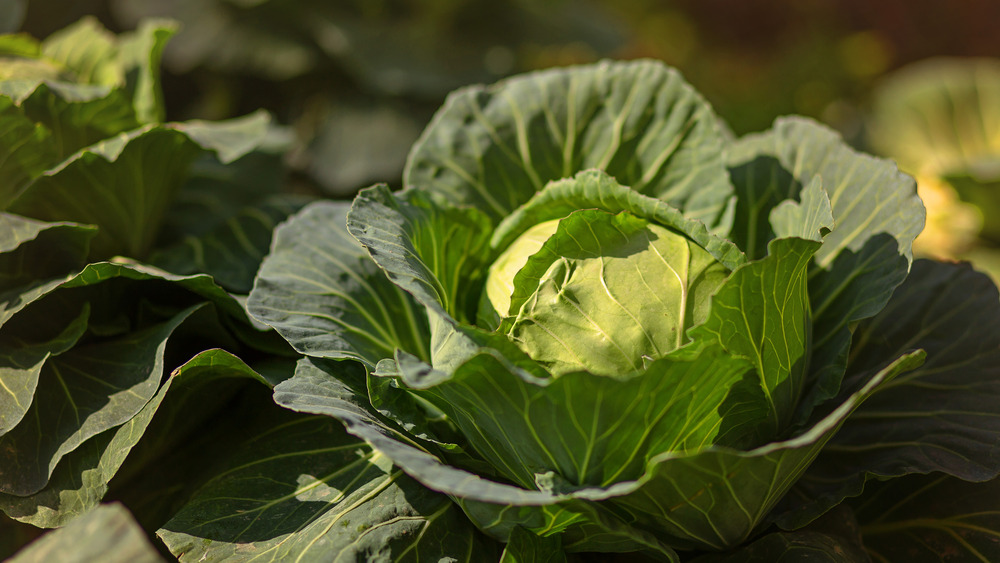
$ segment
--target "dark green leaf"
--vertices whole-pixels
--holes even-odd
[[[173,273],[185,275],[200,273],[211,275],[215,281],[230,291],[243,294],[249,293],[262,260],[270,247],[273,231],[277,223],[283,221],[306,205],[311,198],[284,196],[274,196],[253,207],[246,208],[214,230],[201,237],[187,237],[183,241],[157,251],[150,257],[149,262]]]
[[[285,362],[283,367],[271,370],[252,368],[238,358],[221,349],[211,349],[199,353],[172,371],[169,392],[147,427],[139,432],[141,437],[110,480],[106,497],[122,501],[131,508],[144,528],[155,530],[177,513],[200,485],[217,473],[219,462],[231,454],[239,442],[273,405],[271,390],[273,383],[290,376],[295,362]],[[195,322],[189,322],[181,330],[185,334]]]
[[[804,528],[791,532],[780,532],[770,533],[748,545],[723,555],[709,555],[693,559],[694,563],[870,563],[871,559],[865,550],[856,518],[850,508],[842,506]]]
[[[373,368],[380,359],[391,357],[394,349],[399,348],[426,354],[426,316],[407,294],[392,284],[363,248],[346,230],[348,206],[342,203],[318,202],[308,206],[275,231],[271,254],[264,260],[247,304],[248,310],[257,318],[275,328],[296,350],[308,356],[356,359]]]
[[[194,311],[193,307],[177,315],[168,322],[124,335],[119,338],[76,347],[50,359],[43,365],[36,392],[23,420],[10,431],[0,436],[0,448],[6,453],[0,468],[0,492],[22,496],[34,494],[44,488],[57,464],[68,453],[90,438],[133,419],[152,398],[160,386],[164,368],[163,355],[167,340],[178,325]]]
[[[228,164],[223,164],[212,155],[204,155],[196,160],[192,165],[185,183],[176,193],[160,233],[161,243],[179,242],[187,237],[200,238],[223,226],[230,217],[280,192],[285,178],[280,156],[258,149]]]
[[[89,314],[89,305],[85,303],[78,316],[67,324],[60,333],[40,342],[27,340],[15,331],[5,331],[0,338],[0,395],[4,396],[0,404],[0,436],[4,435],[19,423],[33,402],[40,374],[44,365],[48,359],[67,351],[74,346],[87,329]]]
[[[563,563],[567,562],[565,554],[561,548],[560,536],[541,537],[519,526],[512,530],[509,540],[500,560],[500,563]]]
[[[235,379],[250,379],[271,386],[269,382],[237,358],[221,350],[208,350],[196,356],[174,371],[150,402],[134,417],[124,424],[85,441],[80,447],[66,455],[56,468],[47,486],[36,494],[25,497],[0,494],[0,508],[13,518],[42,527],[62,526],[96,506],[108,491],[109,483],[118,473],[138,443],[141,455],[146,450],[163,452],[163,448],[177,449],[177,439],[191,438],[190,432],[207,419],[206,406],[210,403],[201,393],[213,393],[213,397],[228,397],[217,385],[220,381]],[[160,433],[145,434],[152,420]],[[189,467],[186,475],[197,479],[197,467]],[[215,451],[225,451],[225,445],[215,444]],[[174,483],[162,481],[157,485],[168,486]]]
[[[985,483],[971,483],[938,474],[905,477],[870,485],[863,496],[854,502],[866,548],[875,562],[906,561],[916,563],[932,563],[956,561],[977,561],[984,562],[1000,560],[1000,513],[996,510],[1000,503],[1000,481],[995,479]]]
[[[800,499],[804,512],[779,521],[783,526],[794,526],[815,516],[846,497],[859,494],[867,479],[938,471],[976,482],[991,479],[1000,472],[1000,300],[995,286],[985,275],[974,272],[968,265],[955,265],[922,260],[915,262],[910,276],[896,291],[886,308],[877,316],[857,327],[846,384],[847,389],[862,384],[872,369],[890,357],[918,347],[926,350],[928,360],[922,367],[893,381],[863,405],[845,424],[800,483]]]
[[[74,276],[85,266],[90,240],[97,231],[92,227],[68,223],[44,223],[13,215],[0,213],[0,326],[2,326],[20,310]]]
[[[24,115],[14,102],[7,95],[0,95],[0,154],[5,155],[0,165],[0,210],[7,209],[29,183],[57,160],[59,155],[56,144],[51,137],[51,132]]]
[[[365,560],[420,561],[452,558],[456,560],[488,560],[496,557],[496,546],[484,537],[462,516],[460,508],[444,496],[428,490],[405,475],[384,456],[345,432],[339,423],[328,418],[286,413],[255,432],[225,464],[225,469],[203,486],[190,502],[157,533],[181,561],[232,559],[264,556],[278,560],[302,557],[319,560]]]
[[[44,489],[28,496],[17,496],[0,493],[0,509],[12,518],[41,527],[49,528],[63,526],[100,503],[108,488],[108,483],[123,463],[131,450],[142,436],[143,432],[159,406],[169,387],[169,382],[133,417],[121,425],[103,432],[85,441],[77,448],[67,454],[56,467]]]
[[[653,60],[623,63],[606,62],[594,66],[552,70],[516,78],[488,87],[471,87],[453,93],[412,150],[404,174],[404,185],[430,190],[454,202],[474,205],[497,221],[522,205],[551,180],[570,177],[579,171],[592,168],[603,169],[623,184],[682,210],[688,218],[701,220],[712,230],[728,231],[730,217],[727,213],[732,191],[719,148],[724,143],[716,118],[708,104],[673,70]]]

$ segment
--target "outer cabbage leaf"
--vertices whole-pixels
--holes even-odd
[[[68,453],[79,447],[84,441],[112,428],[122,425],[137,415],[158,390],[163,373],[163,355],[167,339],[176,328],[193,310],[189,309],[177,315],[168,322],[130,333],[118,339],[76,347],[48,359],[41,368],[40,381],[22,421],[0,437],[0,446],[6,453],[0,471],[0,492],[22,496],[34,494],[45,486],[57,464]]]
[[[19,496],[0,494],[0,508],[11,518],[37,526],[49,528],[63,526],[98,505],[108,489],[108,484],[140,437],[163,399],[169,385],[169,381],[137,414],[122,425],[109,429],[86,441],[65,456],[58,465],[43,489],[29,496]]]
[[[745,452],[724,448],[711,448],[685,453],[665,453],[650,459],[643,475],[636,480],[618,482],[605,488],[577,487],[553,474],[533,476],[535,487],[521,488],[479,477],[445,463],[369,411],[368,399],[311,363],[303,364],[296,376],[275,387],[275,401],[291,409],[330,415],[343,420],[351,433],[363,438],[426,486],[459,497],[467,513],[479,527],[504,540],[517,524],[543,534],[565,533],[564,544],[574,551],[598,550],[629,551],[646,548],[669,558],[672,551],[661,542],[679,549],[701,548],[720,549],[743,542],[764,521],[768,513],[855,408],[880,386],[922,362],[922,352],[904,356],[872,376],[867,385],[819,421],[807,433]],[[602,517],[599,527],[586,525]],[[586,534],[598,530],[592,541]]]
[[[4,433],[0,439],[9,455],[0,466],[5,492],[28,496],[0,495],[3,508],[11,516],[42,526],[57,526],[95,505],[107,489],[107,483],[140,435],[159,399],[157,393],[164,370],[164,346],[175,328],[207,300],[213,302],[224,317],[202,317],[185,332],[189,337],[204,329],[211,341],[237,343],[220,323],[248,323],[242,305],[205,276],[174,276],[150,267],[117,263],[99,263],[86,266],[81,272],[61,277],[21,295],[28,303],[2,327],[0,339],[12,365],[3,369],[2,382],[16,393],[15,400],[3,402]],[[46,225],[24,220],[6,222],[14,235],[25,235],[26,241],[10,253],[26,250],[49,252],[56,259],[71,248],[83,254],[90,229],[79,230],[70,224]]]
[[[0,289],[0,327],[24,307],[74,276],[85,266],[90,242],[96,231],[93,227],[69,223],[45,223],[0,212]],[[45,255],[46,260],[37,260],[40,255]]]
[[[251,379],[270,387],[271,383],[234,356],[220,350],[209,350],[199,354],[172,372],[153,398],[137,415],[121,426],[108,430],[84,443],[66,456],[58,466],[44,489],[26,497],[0,495],[0,507],[12,517],[42,527],[55,527],[64,525],[95,507],[107,493],[113,478],[124,472],[123,465],[134,460],[133,449],[176,450],[178,445],[169,441],[187,436],[175,421],[179,412],[185,415],[179,419],[187,423],[203,421],[207,401],[197,393],[210,389],[219,392],[212,385],[220,380],[235,379]],[[172,433],[163,434],[154,432],[164,428],[163,422]],[[172,483],[161,480],[156,486],[170,487]],[[216,445],[215,452],[224,451],[223,445]],[[175,498],[178,489],[171,487]],[[144,471],[149,472],[150,466],[146,464]]]
[[[544,538],[517,526],[511,533],[510,538],[500,560],[500,563],[563,563],[567,561],[565,553],[561,547],[561,542],[559,536],[551,536]]]
[[[372,260],[382,268],[391,281],[411,294],[430,313],[453,322],[474,319],[482,282],[483,270],[490,257],[487,247],[491,226],[486,216],[475,208],[438,205],[422,191],[410,190],[394,196],[385,185],[377,185],[360,192],[353,202],[347,219],[349,232],[367,248]]]
[[[857,521],[852,510],[846,506],[841,506],[804,528],[791,532],[775,532],[767,534],[746,546],[738,548],[727,554],[707,555],[693,559],[693,563],[747,563],[762,562],[791,563],[807,561],[813,563],[870,563],[871,559],[865,549]]]
[[[725,440],[724,434],[742,414],[738,384],[751,366],[747,361],[729,356],[719,347],[703,349],[685,349],[653,363],[642,373],[626,377],[595,376],[585,372],[569,373],[553,379],[538,380],[506,362],[487,348],[461,365],[443,381],[407,362],[401,362],[402,379],[407,386],[442,410],[476,449],[501,475],[525,488],[534,488],[539,475],[552,471],[569,486],[607,486],[639,477],[651,457],[666,451],[694,451]]]
[[[53,531],[36,541],[9,560],[10,563],[27,563],[41,561],[58,561],[68,563],[87,563],[98,559],[110,563],[158,563],[164,561],[149,541],[141,527],[123,505],[116,503],[98,506],[60,530]]]
[[[373,368],[380,359],[391,357],[394,349],[401,348],[425,356],[428,345],[424,334],[427,330],[426,314],[413,298],[390,282],[364,249],[346,230],[348,206],[342,203],[318,202],[308,206],[276,229],[270,255],[263,262],[247,304],[250,314],[273,327],[299,352],[308,356],[355,359]]]
[[[72,348],[83,335],[87,328],[90,307],[85,303],[76,318],[70,321],[58,334],[43,336],[40,341],[33,341],[26,335],[8,330],[0,338],[0,387],[4,393],[4,399],[0,404],[0,437],[15,427],[28,411],[33,399],[43,367],[47,360]]]
[[[860,494],[866,481],[874,477],[884,479],[915,473],[943,472],[969,481],[986,481],[1000,473],[1000,379],[1000,304],[996,288],[986,276],[972,271],[968,265],[951,265],[922,260],[915,262],[911,275],[896,291],[883,312],[857,327],[845,388],[850,389],[864,382],[867,371],[897,353],[917,347],[927,350],[928,363],[893,382],[858,410],[823,452],[798,485],[798,494],[792,497],[799,509],[782,517],[778,524],[788,527],[799,525],[849,496]]]
[[[774,439],[787,427],[801,398],[810,359],[811,327],[807,288],[807,271],[810,260],[820,246],[818,242],[794,238],[772,240],[767,258],[749,263],[736,270],[713,297],[709,316],[705,323],[691,330],[690,336],[695,342],[703,338],[716,340],[730,353],[749,359],[757,372],[770,427],[760,429],[757,439]]]
[[[825,236],[809,270],[809,291],[813,317],[812,386],[799,411],[801,420],[815,405],[835,395],[839,389],[850,343],[850,325],[881,310],[898,284],[905,278],[912,258],[911,243],[923,227],[924,211],[911,178],[899,172],[893,163],[853,151],[833,131],[804,118],[780,118],[769,131],[736,140],[727,156],[738,198],[734,227],[729,237],[753,259],[761,256],[768,241],[790,227],[778,205],[788,199],[801,199],[806,212],[825,205],[821,197],[813,196],[803,189],[819,176],[833,215],[833,230]]]
[[[853,502],[861,528],[865,546],[874,562],[894,561],[903,559],[917,563],[933,563],[950,560],[992,561],[1000,557],[1000,546],[997,541],[1000,531],[1000,515],[996,509],[1000,500],[1000,481],[995,479],[986,483],[969,483],[953,477],[932,474],[893,479],[883,483],[874,483],[868,487],[864,496]]]
[[[329,560],[385,558],[393,561],[458,560],[496,560],[497,545],[479,533],[451,500],[418,484],[398,469],[383,455],[355,437],[346,434],[337,422],[325,417],[303,415],[268,411],[248,438],[197,493],[158,533],[170,550],[183,562],[190,561],[266,557],[275,559],[300,558]]]
[[[727,213],[732,193],[719,148],[724,142],[717,120],[709,105],[674,70],[652,60],[626,63],[605,62],[597,65],[539,72],[507,80],[493,86],[464,88],[452,94],[411,151],[404,173],[404,185],[422,187],[455,203],[475,205],[496,221],[511,213],[552,180],[569,177],[579,171],[592,168],[604,170],[638,192],[665,201],[714,230],[727,232],[731,216]]]
[[[164,47],[177,28],[175,23],[163,20],[148,20],[142,23],[136,31],[116,36],[107,30],[94,17],[85,17],[74,24],[49,36],[41,45],[41,54],[58,63],[71,75],[71,81],[80,84],[100,85],[120,89],[126,92],[138,122],[144,124],[162,121],[164,111],[159,75],[160,61]]]
[[[227,220],[220,226],[201,237],[188,236],[179,242],[156,251],[149,258],[150,263],[177,274],[186,275],[201,273],[211,275],[216,282],[231,291],[243,294],[249,293],[260,265],[270,246],[274,229],[278,223],[285,220],[310,202],[311,198],[291,196],[273,196],[256,205],[245,208]]]
[[[203,151],[213,151],[224,161],[232,160],[251,148],[263,138],[268,120],[266,114],[256,114],[244,118],[212,124],[195,122],[156,127],[148,126],[98,143],[82,150],[38,178],[13,203],[11,210],[19,214],[51,221],[69,220],[99,225],[100,229],[91,246],[91,260],[104,259],[120,253],[142,258],[151,248],[169,202],[182,182],[193,159]]]

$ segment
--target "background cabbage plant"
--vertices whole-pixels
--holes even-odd
[[[968,260],[998,279],[998,255],[996,250],[1000,237],[998,190],[1000,174],[998,164],[997,105],[1000,98],[1000,64],[993,58],[936,58],[909,65],[884,77],[875,91],[869,129],[873,149],[897,161],[904,170],[917,178],[919,191],[929,210],[927,227],[916,242],[918,252],[936,258]]]
[[[900,495],[903,504],[995,478],[1000,469],[996,375],[1000,329],[997,290],[967,266],[912,260],[911,244],[925,222],[914,182],[891,163],[850,150],[833,131],[804,118],[780,118],[770,130],[735,140],[705,101],[673,70],[652,61],[561,68],[455,92],[410,152],[400,193],[378,185],[361,192],[352,203],[314,202],[279,228],[247,304],[252,315],[275,328],[303,357],[292,377],[275,386],[275,402],[296,411],[332,416],[416,481],[451,497],[480,531],[504,543],[511,561],[528,552],[642,552],[650,558],[675,561],[683,554],[737,551],[734,560],[805,550],[846,553],[867,561],[862,545],[885,559],[909,545],[900,538],[921,526],[892,525],[901,505],[878,505],[877,494]],[[956,541],[964,553],[995,553],[993,544]],[[931,526],[947,543],[950,531],[943,522]],[[942,522],[966,509],[955,506]]]

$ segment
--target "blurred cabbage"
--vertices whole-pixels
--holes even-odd
[[[940,258],[987,258],[978,262],[979,267],[987,267],[989,254],[1000,244],[1000,61],[989,59],[935,58],[910,65],[885,77],[874,91],[872,117],[869,129],[871,143],[875,150],[896,160],[901,168],[917,177],[919,192],[928,209],[928,226],[915,243],[915,250]]]

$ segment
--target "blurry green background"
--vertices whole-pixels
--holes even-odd
[[[336,0],[0,0],[0,32],[24,31],[41,38],[89,14],[114,31],[133,29],[142,17],[166,17],[181,21],[182,29],[167,48],[164,65],[168,119],[223,119],[265,107],[290,129],[293,142],[286,158],[295,190],[346,198],[360,188],[381,180],[397,186],[406,152],[449,91],[466,84],[492,81],[514,73],[605,58],[656,57],[680,69],[690,83],[706,95],[737,135],[766,128],[777,115],[795,113],[811,116],[839,130],[853,146],[898,160],[903,169],[920,178],[922,195],[929,205],[929,233],[917,248],[938,258],[972,257],[980,267],[998,270],[995,250],[1000,241],[1000,190],[1000,135],[1000,77],[1000,68],[985,59],[1000,57],[1000,3],[993,0],[774,0],[750,2],[743,0]],[[942,56],[958,57],[906,69],[912,63]]]

